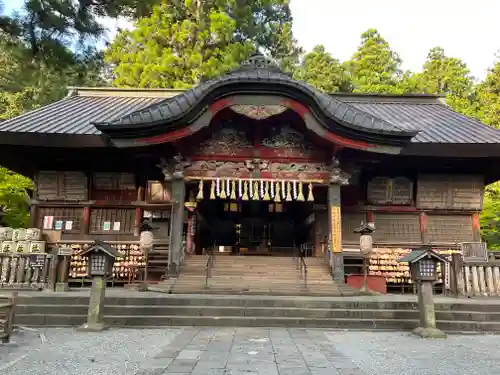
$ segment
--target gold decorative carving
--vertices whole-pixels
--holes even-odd
[[[233,111],[237,113],[256,120],[262,120],[270,117],[276,115],[283,113],[286,109],[288,108],[280,105],[234,105],[230,107]]]

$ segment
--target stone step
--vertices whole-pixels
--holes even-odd
[[[210,316],[214,317],[231,316],[264,317],[277,317],[298,318],[302,317],[315,318],[336,318],[345,319],[349,318],[370,319],[400,319],[404,320],[419,319],[419,312],[415,310],[365,309],[352,310],[342,309],[300,308],[280,308],[258,307],[245,308],[229,306],[224,307],[210,306],[155,306],[129,305],[125,306],[109,305],[104,308],[104,315],[121,316],[131,316],[135,315],[148,316],[178,315],[183,316]],[[16,313],[20,315],[38,314],[55,315],[65,314],[72,315],[87,315],[88,305],[74,305],[61,307],[57,305],[21,305],[16,307]],[[467,311],[437,311],[436,318],[443,321],[450,320],[485,322],[500,322],[500,312],[485,314],[481,312]]]
[[[276,317],[218,316],[196,316],[168,315],[153,316],[143,315],[131,315],[125,316],[107,315],[104,319],[106,323],[116,327],[146,327],[173,326],[216,326],[239,327],[293,327],[377,330],[410,330],[418,326],[418,319],[370,319],[348,318],[317,318],[313,319],[306,317]],[[86,320],[86,315],[73,315],[63,314],[55,315],[35,314],[25,315],[19,314],[16,318],[16,322],[21,325],[29,325],[33,327],[50,326],[77,326],[83,324]],[[445,331],[474,332],[500,332],[500,322],[484,322],[449,320],[437,320],[437,327]]]

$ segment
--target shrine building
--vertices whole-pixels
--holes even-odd
[[[374,222],[373,247],[410,249],[427,243],[438,249],[458,249],[464,243],[481,243],[479,220],[485,185],[500,179],[500,131],[454,111],[439,96],[323,93],[283,72],[271,60],[256,54],[238,68],[187,90],[112,88],[72,88],[68,96],[62,100],[0,123],[0,165],[33,178],[36,187],[31,201],[31,226],[39,228],[49,235],[47,241],[80,244],[97,239],[119,244],[136,243],[145,217],[152,223],[155,241],[169,251],[162,261],[151,254],[151,270],[176,273],[185,255],[205,255],[214,249],[221,254],[245,256],[294,257],[300,248],[304,258],[326,258],[334,279],[342,283],[350,263],[359,256],[359,235],[353,232],[362,223]],[[388,282],[404,282],[406,275],[387,271]],[[69,276],[80,277],[77,265]]]

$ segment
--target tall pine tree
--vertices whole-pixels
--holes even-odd
[[[400,67],[402,62],[398,54],[391,49],[389,44],[379,33],[376,29],[369,29],[361,35],[361,44],[350,60],[346,62],[346,67],[349,72],[354,92],[390,93],[399,92],[398,84],[401,78],[402,72]]]

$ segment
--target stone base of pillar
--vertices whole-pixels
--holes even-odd
[[[179,267],[174,263],[173,263],[169,265],[167,272],[167,277],[170,278],[174,278],[179,276]]]
[[[432,338],[443,339],[447,338],[447,334],[444,332],[436,328],[428,328],[418,327],[412,331],[413,334],[422,338]]]
[[[58,282],[55,286],[55,292],[68,292],[69,290],[69,285],[68,283]]]
[[[345,283],[344,266],[344,261],[343,254],[341,253],[335,253],[333,254],[332,255],[333,259],[332,260],[332,274],[333,280],[337,282],[338,283]]]
[[[82,332],[100,332],[108,329],[110,327],[104,323],[96,323],[88,324],[90,323],[86,323],[76,328],[77,331]]]

